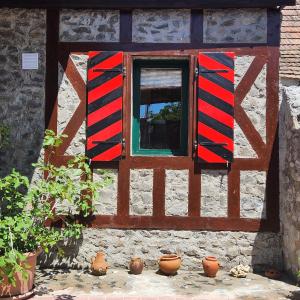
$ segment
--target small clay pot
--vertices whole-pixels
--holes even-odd
[[[129,265],[129,269],[131,274],[138,275],[142,273],[144,267],[144,263],[142,259],[138,257],[133,257],[130,262]]]
[[[106,274],[108,269],[108,265],[105,260],[105,254],[101,252],[97,252],[96,257],[91,260],[91,271],[93,275],[101,276]]]
[[[204,272],[207,277],[216,277],[216,275],[219,269],[219,263],[216,257],[212,256],[206,256],[202,261]]]
[[[265,276],[271,279],[279,279],[281,276],[281,272],[276,269],[271,268],[265,271]]]
[[[181,258],[178,256],[174,254],[169,254],[171,255],[165,255],[161,256],[158,263],[159,263],[159,267],[160,271],[166,275],[175,275],[181,265]]]

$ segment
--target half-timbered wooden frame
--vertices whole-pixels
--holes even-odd
[[[125,79],[123,108],[124,110],[123,123],[125,143],[123,158],[120,162],[94,163],[92,168],[113,168],[118,169],[118,191],[117,214],[112,216],[102,215],[96,215],[90,221],[90,227],[113,228],[172,229],[208,230],[257,231],[279,231],[278,134],[278,109],[279,101],[278,97],[279,31],[279,15],[275,9],[268,9],[268,40],[266,44],[203,44],[202,10],[196,9],[192,10],[191,26],[191,42],[186,44],[140,44],[131,42],[131,35],[132,19],[130,10],[120,10],[120,43],[66,42],[59,42],[59,9],[47,9],[47,46],[46,101],[46,127],[57,132],[57,123],[58,63],[59,61],[78,95],[81,100],[73,116],[63,132],[69,136],[57,152],[53,162],[57,164],[62,164],[71,157],[64,154],[86,116],[86,86],[70,57],[71,54],[85,54],[89,51],[124,51],[124,62],[127,72]],[[235,90],[235,120],[241,128],[257,154],[257,158],[235,158],[231,165],[224,165],[199,164],[195,158],[193,144],[195,139],[196,123],[196,84],[190,85],[189,90],[189,105],[194,108],[189,111],[188,136],[188,155],[183,157],[145,157],[131,156],[131,105],[132,63],[133,59],[141,56],[178,57],[185,57],[189,59],[190,68],[190,82],[195,82],[194,73],[198,52],[212,52],[210,51],[233,52],[238,56],[255,56],[248,70],[238,85]],[[200,213],[201,209],[200,197],[201,193],[201,169],[228,169],[228,217],[222,218],[201,217]],[[240,173],[244,170],[267,171],[266,210],[267,214],[266,219],[254,219],[240,218]],[[153,169],[153,216],[129,216],[129,199],[130,169]],[[189,169],[188,216],[165,216],[165,169]],[[266,125],[266,143],[262,138],[241,106],[244,99],[265,64],[267,76]]]

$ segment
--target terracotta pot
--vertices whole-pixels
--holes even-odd
[[[99,276],[104,275],[107,273],[108,265],[105,260],[105,254],[101,252],[97,252],[95,258],[92,258],[91,263],[91,268],[92,274]]]
[[[143,270],[144,266],[144,263],[142,259],[138,257],[133,257],[130,262],[129,267],[130,273],[134,274],[135,275],[141,274]]]
[[[26,271],[28,275],[28,279],[24,279],[19,272],[15,274],[16,281],[16,285],[15,287],[9,284],[7,279],[8,278],[4,276],[3,282],[0,286],[0,295],[1,299],[24,299],[30,296],[33,292],[33,286],[34,282],[36,265],[37,257],[40,253],[39,249],[38,251],[34,252],[27,253],[23,254],[27,257],[25,262],[29,267]]]
[[[171,255],[164,255],[160,257],[159,262],[159,267],[160,271],[167,275],[173,275],[177,272],[181,265],[181,258],[178,256],[174,254],[169,254]]]
[[[265,271],[265,276],[271,279],[279,279],[281,276],[281,272],[276,269],[271,268]]]
[[[202,261],[204,272],[207,277],[216,277],[216,275],[219,269],[219,263],[215,256],[206,256]]]

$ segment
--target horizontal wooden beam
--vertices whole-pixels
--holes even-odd
[[[121,9],[144,8],[187,8],[195,9],[204,8],[251,8],[255,7],[260,8],[267,7],[269,8],[278,6],[295,5],[296,0],[251,0],[253,1],[245,0],[169,0],[112,0],[108,1],[98,0],[40,0],[0,0],[0,6],[5,7],[39,8],[106,8]]]
[[[163,216],[130,216],[126,217],[97,215],[90,218],[90,222],[87,222],[87,226],[95,228],[112,228],[121,229],[125,228],[138,229],[150,229],[173,230],[199,230],[222,231],[235,231],[256,232],[260,231],[269,232],[278,232],[279,228],[278,224],[274,224],[271,220],[262,219],[222,218],[200,217]]]

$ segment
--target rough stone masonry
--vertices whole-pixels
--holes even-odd
[[[8,152],[1,154],[1,174],[6,174],[14,167],[26,174],[32,175],[34,170],[29,165],[39,157],[44,127],[45,44],[45,10],[0,9],[0,119],[11,127],[13,142]],[[86,229],[80,242],[66,247],[67,258],[59,260],[54,256],[42,259],[43,265],[70,266],[76,268],[89,266],[90,257],[100,250],[106,252],[111,267],[126,267],[131,255],[140,255],[145,258],[148,267],[155,267],[156,260],[162,253],[175,252],[181,253],[183,257],[183,268],[188,269],[198,268],[201,258],[207,254],[217,255],[225,269],[239,263],[251,264],[255,268],[262,268],[266,265],[282,266],[281,234],[264,233],[189,231],[135,230]],[[262,9],[232,10],[204,10],[204,42],[211,43],[229,42],[234,43],[248,42],[263,43],[267,40],[266,25],[266,10]],[[161,11],[155,10],[133,10],[132,40],[137,43],[186,43],[190,41],[190,10],[165,10]],[[120,19],[118,11],[102,10],[62,10],[60,17],[60,41],[70,41],[119,42]],[[202,215],[215,217],[227,215],[227,174],[223,171],[208,171],[202,173]],[[241,178],[241,216],[249,218],[263,218],[265,214],[264,207],[266,174],[262,172],[242,171]],[[130,175],[130,214],[135,215],[149,215],[152,211],[152,170],[133,170]],[[187,193],[188,185],[187,170],[166,170],[166,215],[187,215]],[[265,138],[266,71],[264,67],[243,103],[243,107],[264,140]],[[63,70],[59,65],[58,126],[58,132],[62,131],[78,105],[79,98]],[[112,171],[113,184],[101,191],[101,198],[96,200],[96,206],[99,214],[116,214],[116,201],[117,173]],[[235,157],[257,157],[239,126],[235,123]],[[20,68],[21,52],[38,52],[40,68],[36,71],[25,71]],[[85,145],[85,121],[67,150],[67,154],[83,153]],[[241,56],[236,58],[236,84],[241,80],[253,60],[252,56]],[[86,81],[86,65],[87,57],[83,55],[72,55],[72,59],[82,77]],[[101,180],[102,175],[95,171],[95,180]],[[225,32],[216,34],[221,28]]]

